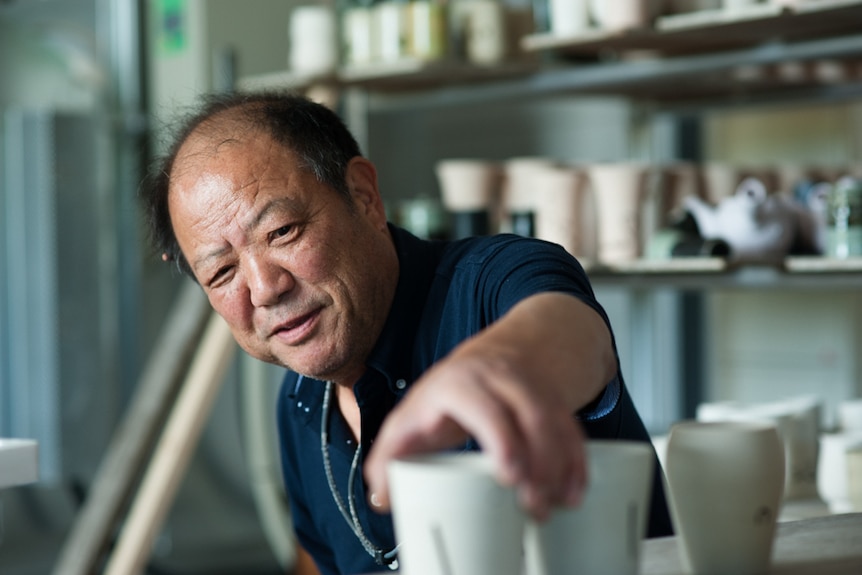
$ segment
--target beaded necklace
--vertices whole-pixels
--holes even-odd
[[[335,503],[341,514],[364,548],[379,566],[386,565],[392,570],[398,569],[398,562],[397,558],[398,546],[387,552],[375,545],[366,535],[361,525],[356,508],[354,490],[355,477],[358,469],[362,451],[362,444],[359,440],[351,463],[348,481],[347,506],[344,502],[334,481],[329,454],[328,430],[332,399],[333,383],[327,381],[323,401],[323,410],[321,420],[321,450],[326,478]]]

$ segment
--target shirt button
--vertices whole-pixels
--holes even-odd
[[[398,379],[395,383],[396,388],[400,390],[402,390],[406,388],[407,384],[407,382],[403,379]]]

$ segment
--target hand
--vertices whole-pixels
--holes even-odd
[[[372,506],[383,512],[390,508],[386,468],[390,460],[407,455],[432,452],[463,445],[469,438],[475,439],[492,460],[498,482],[516,487],[519,499],[525,510],[539,520],[547,519],[553,507],[564,505],[574,506],[580,502],[586,480],[584,434],[567,401],[554,392],[553,386],[529,385],[504,361],[489,361],[480,354],[472,353],[468,350],[458,350],[436,365],[417,381],[402,401],[388,416],[375,441],[365,465],[365,475],[369,485]]]

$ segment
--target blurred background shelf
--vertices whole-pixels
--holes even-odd
[[[240,78],[236,86],[243,91],[264,88],[305,90],[317,84],[339,89],[360,88],[368,94],[368,112],[429,109],[502,102],[559,95],[618,95],[667,107],[735,105],[760,101],[826,101],[856,98],[862,93],[862,0],[828,0],[792,10],[768,5],[732,14],[719,10],[659,17],[654,27],[613,32],[593,31],[577,37],[558,37],[545,32],[521,37],[521,47],[527,54],[502,64],[487,67],[453,59],[437,61],[406,60],[360,67],[344,67],[328,76],[297,75],[288,71]]]
[[[682,258],[667,260],[641,260],[614,266],[592,266],[587,271],[592,281],[599,286],[621,286],[637,288],[667,287],[682,290],[699,290],[749,288],[791,290],[810,289],[827,290],[862,287],[862,257],[840,259],[820,257],[788,257],[782,263],[774,265],[733,265],[720,258]]]
[[[690,54],[697,52],[737,49],[756,46],[768,41],[796,42],[857,33],[862,16],[862,3],[857,0],[837,0],[820,2],[791,9],[770,4],[758,5],[736,10],[717,9],[663,16],[656,19],[654,27],[607,32],[597,30],[575,37],[561,37],[546,33],[527,35],[521,44],[526,51],[551,51],[559,55],[574,57],[597,56],[603,53],[649,50],[666,55]]]

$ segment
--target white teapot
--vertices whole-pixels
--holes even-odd
[[[708,240],[724,240],[730,247],[729,259],[740,262],[773,262],[781,259],[789,253],[796,239],[801,219],[801,209],[795,202],[778,194],[769,194],[763,182],[756,178],[748,177],[741,182],[733,195],[724,198],[716,207],[694,196],[685,198],[685,208],[695,219],[701,236]]]

